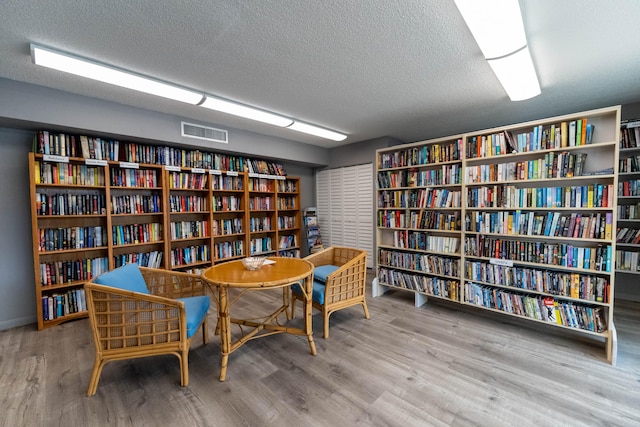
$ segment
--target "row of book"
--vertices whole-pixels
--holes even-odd
[[[619,149],[631,148],[635,148],[640,146],[640,121],[635,120],[623,124],[621,128],[620,136]]]
[[[552,297],[534,296],[516,292],[512,292],[490,286],[467,282],[464,286],[464,294],[465,302],[521,316],[549,322],[556,324],[600,333],[607,329],[606,320],[603,307],[556,300]]]
[[[421,232],[406,230],[397,230],[393,232],[393,246],[397,248],[413,249],[420,250],[452,254],[458,254],[460,243],[460,238],[456,237],[439,236],[435,236],[425,232]]]
[[[262,217],[251,217],[249,220],[249,224],[250,232],[273,231],[271,217],[267,216]]]
[[[111,197],[111,214],[133,214],[158,213],[162,211],[162,200],[159,194],[144,195],[142,194],[129,194],[121,196],[113,195]]]
[[[40,263],[40,286],[49,286],[78,281],[87,281],[109,270],[108,257],[99,257],[97,258],[88,258],[72,260],[46,262]]]
[[[613,236],[613,212],[584,214],[577,213],[565,214],[558,212],[537,213],[532,211],[525,212],[517,211],[487,212],[479,212],[475,211],[467,213],[465,217],[466,231],[470,232],[489,233],[511,235],[534,236],[538,237],[545,236],[577,238],[600,239],[610,240]]]
[[[634,156],[629,156],[625,158],[620,158],[619,163],[619,173],[625,173],[640,172],[640,155],[636,155]]]
[[[447,164],[433,169],[423,170],[407,169],[395,171],[379,171],[377,177],[377,182],[378,188],[396,188],[417,187],[439,185],[452,185],[461,184],[462,176],[462,169],[460,164]]]
[[[34,179],[36,184],[51,184],[66,185],[89,186],[105,186],[105,176],[103,168],[81,164],[65,163],[56,163],[36,161],[34,164]]]
[[[600,276],[541,269],[495,264],[484,261],[473,261],[465,260],[465,278],[471,280],[490,284],[516,288],[584,300],[609,303],[610,284],[608,278]]]
[[[169,172],[169,187],[172,189],[179,189],[202,190],[207,188],[207,184],[208,174],[200,173],[178,172]]]
[[[379,192],[378,197],[378,208],[453,208],[461,206],[461,192],[449,190],[444,188],[432,188],[428,187],[419,189],[389,191],[387,190]]]
[[[155,268],[161,268],[163,265],[163,251],[150,251],[148,252],[137,252],[118,255],[113,257],[114,267],[117,268],[129,263],[135,263],[142,267]]]
[[[277,256],[282,257],[296,258],[300,258],[300,250],[296,248],[289,248],[284,250],[280,250],[277,252]]]
[[[640,179],[636,179],[638,180],[633,180],[621,182],[618,183],[618,195],[627,197],[632,196],[640,196]]]
[[[408,213],[398,210],[388,210],[386,211],[378,211],[378,227],[391,228],[407,228],[428,230],[426,229],[436,230],[453,231],[460,230],[460,212],[440,212],[433,210],[428,210],[412,211]]]
[[[170,256],[171,266],[174,267],[199,263],[211,262],[211,250],[209,245],[193,245],[193,246],[174,248],[171,249]]]
[[[266,196],[255,196],[249,198],[249,210],[270,210],[274,209],[274,205],[272,197]]]
[[[159,146],[125,142],[122,143],[116,140],[107,140],[97,137],[59,133],[47,131],[38,131],[34,137],[33,151],[42,154],[112,161],[123,161],[137,163],[211,169],[224,171],[249,172],[261,173],[284,176],[286,174],[282,165],[278,163],[251,159],[239,156],[193,150],[189,150],[166,146]]]
[[[170,237],[172,240],[179,239],[185,239],[209,237],[210,233],[209,223],[206,219],[201,221],[179,221],[170,223]]]
[[[567,178],[583,175],[587,156],[587,153],[569,153],[567,152],[557,153],[549,152],[542,158],[530,160],[492,164],[485,164],[474,166],[466,166],[465,171],[465,183],[490,183],[495,182],[563,178]]]
[[[252,238],[250,241],[250,254],[253,255],[273,251],[272,241],[272,237],[261,237],[257,238]]]
[[[618,219],[640,219],[640,201],[639,203],[626,205],[618,205],[617,208]]]
[[[623,227],[618,227],[616,237],[616,242],[623,244],[640,244],[640,229],[635,228]]]
[[[239,196],[227,195],[229,196],[214,196],[213,201],[213,211],[217,212],[224,211],[237,211],[245,209],[242,203],[242,198]]]
[[[238,191],[243,191],[243,179],[237,176],[221,175],[212,175],[211,178],[212,180],[213,190]]]
[[[445,143],[439,143],[426,145],[419,147],[414,147],[390,153],[381,153],[378,157],[378,169],[423,165],[461,160],[462,148],[462,139]]]
[[[158,171],[154,169],[139,169],[117,168],[112,168],[110,176],[110,185],[120,187],[151,188],[157,188],[159,184],[157,175]]]
[[[602,184],[596,183],[581,186],[521,188],[510,185],[498,185],[467,188],[467,207],[487,207],[526,208],[532,207],[543,208],[576,207],[580,208],[603,207],[613,207],[614,188],[612,184]]]
[[[277,189],[279,193],[297,193],[298,189],[297,186],[297,182],[289,180],[278,180],[277,183]]]
[[[405,272],[381,267],[378,270],[378,281],[382,284],[412,290],[417,292],[424,293],[442,298],[458,301],[459,295],[459,288],[460,284],[458,280],[445,279],[434,276],[430,276]]]
[[[39,229],[39,251],[41,252],[102,247],[107,244],[106,228],[101,226],[90,226],[86,227],[73,227],[45,228]]]
[[[243,240],[237,240],[233,241],[218,242],[214,246],[214,256],[216,260],[222,259],[226,259],[244,256],[244,244]]]
[[[266,178],[257,178],[253,177],[248,180],[248,187],[249,191],[260,192],[275,192],[275,185],[274,181]]]
[[[180,212],[207,212],[208,207],[207,204],[207,197],[194,195],[181,195],[171,194],[169,197],[170,211],[175,213]]]
[[[52,320],[75,313],[82,312],[87,310],[85,292],[83,288],[75,288],[62,293],[56,293],[42,296],[42,317],[44,321]]]
[[[293,248],[298,246],[297,239],[296,235],[283,235],[285,236],[280,236],[278,248],[280,249],[284,249]]]
[[[59,193],[49,194],[40,192],[36,192],[35,196],[36,210],[37,214],[45,216],[82,215],[97,215],[106,213],[106,199],[105,194],[87,194],[65,193]]]
[[[459,258],[452,258],[429,254],[420,254],[396,251],[380,248],[379,253],[379,264],[386,267],[395,268],[399,268],[432,274],[454,277],[459,276],[459,270],[460,262]]]
[[[163,239],[162,224],[158,223],[145,223],[141,224],[136,224],[116,225],[112,226],[112,245],[126,245],[144,243],[152,243],[161,242]]]
[[[616,270],[633,271],[640,271],[640,261],[639,257],[640,253],[636,251],[616,250]]]
[[[280,230],[291,229],[297,228],[296,220],[296,216],[279,216],[278,219],[278,227]]]
[[[213,221],[213,235],[215,236],[224,235],[239,234],[243,233],[243,218],[232,218],[230,219],[221,219]]]
[[[486,237],[479,233],[476,237],[465,237],[465,255],[472,257],[483,257],[515,261],[527,262],[569,268],[573,268],[607,272],[611,272],[613,257],[611,245],[598,245],[594,247],[579,247],[571,244],[524,241]]]
[[[295,201],[295,196],[288,196],[286,197],[278,197],[277,202],[277,208],[280,210],[295,210],[296,208],[295,204],[296,200]]]

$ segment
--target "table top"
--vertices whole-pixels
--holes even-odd
[[[215,285],[233,287],[256,288],[263,288],[283,286],[305,278],[313,272],[313,264],[303,259],[286,257],[267,257],[268,260],[275,261],[272,264],[264,265],[258,270],[247,270],[240,260],[221,263],[208,268],[202,273],[202,277],[209,282]]]

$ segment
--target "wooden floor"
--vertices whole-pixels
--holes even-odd
[[[219,337],[214,335],[215,311],[211,313],[209,345],[203,346],[199,335],[190,352],[190,385],[180,388],[178,359],[173,356],[163,356],[106,364],[95,397],[85,397],[95,351],[86,318],[37,333],[33,325],[0,332],[0,423],[5,426],[331,426],[640,426],[640,303],[617,303],[615,321],[619,335],[618,367],[607,365],[602,345],[556,328],[532,329],[531,323],[470,308],[461,311],[459,305],[432,301],[420,308],[414,308],[412,294],[394,290],[381,297],[368,299],[372,319],[366,320],[358,306],[333,314],[329,339],[322,339],[321,316],[314,314],[314,332],[319,354],[311,357],[305,337],[278,335],[252,341],[230,356],[226,382],[219,382]],[[277,301],[278,295],[261,292],[246,298],[236,310],[254,309]]]

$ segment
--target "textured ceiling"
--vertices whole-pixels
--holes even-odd
[[[0,77],[36,84],[210,123],[328,147],[387,136],[407,142],[510,123],[640,100],[640,49],[637,44],[640,0],[521,0],[525,28],[543,94],[528,101],[511,102],[492,73],[459,14],[453,0],[218,0],[177,2],[173,0],[47,1],[1,0],[0,5]],[[341,144],[207,110],[121,89],[35,66],[29,55],[30,42],[56,48],[192,88],[268,109],[292,117],[349,134]]]

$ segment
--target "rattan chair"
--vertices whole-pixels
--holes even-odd
[[[333,246],[310,255],[304,258],[314,264],[313,306],[322,312],[323,320],[323,338],[329,338],[329,316],[335,311],[356,305],[362,305],[366,319],[370,318],[365,298],[366,272],[366,251],[354,248]],[[296,300],[304,301],[299,285],[292,285],[291,317],[295,317],[295,304]]]
[[[207,327],[207,314],[210,304],[206,285],[198,275],[156,269],[142,268],[134,264],[128,264],[98,277],[92,282],[84,284],[89,315],[96,351],[95,360],[88,389],[87,396],[95,395],[103,366],[108,362],[113,361],[165,354],[175,354],[180,361],[180,385],[188,386],[188,354],[191,340],[201,325],[204,345],[208,342]]]

